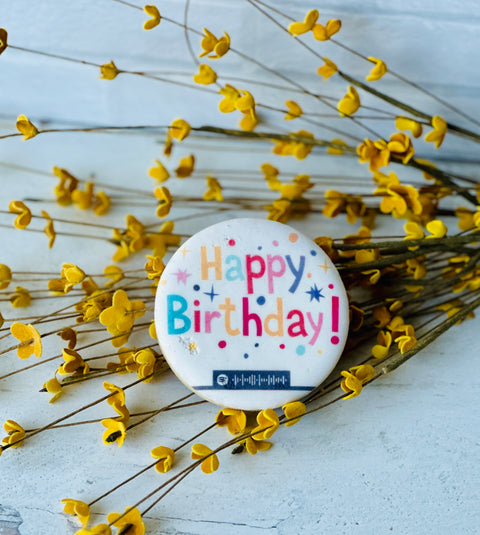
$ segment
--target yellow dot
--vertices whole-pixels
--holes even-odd
[[[322,354],[322,350],[320,349],[318,350],[317,351],[318,354]]]
[[[298,239],[298,234],[294,233],[291,233],[288,238],[290,242],[295,243]]]

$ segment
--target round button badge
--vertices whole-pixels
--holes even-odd
[[[225,407],[253,410],[277,407],[305,396],[323,382],[338,361],[345,343],[348,329],[348,300],[339,274],[327,255],[312,241],[287,225],[265,220],[242,218],[218,223],[195,234],[178,249],[165,268],[158,286],[155,307],[156,332],[163,353],[172,370],[184,384],[204,399]]]

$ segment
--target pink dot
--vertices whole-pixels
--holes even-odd
[[[335,345],[337,345],[339,342],[340,341],[338,336],[332,336],[331,339],[331,343]]]
[[[294,243],[298,241],[298,234],[294,233],[291,233],[289,236],[289,241],[292,243]]]
[[[222,349],[226,347],[226,341],[222,340],[218,343],[218,347]]]
[[[310,278],[311,278],[312,274],[311,276],[311,273],[307,273],[307,277]]]
[[[195,300],[194,302],[194,306],[199,306],[200,302],[199,300]]]
[[[328,285],[329,289],[333,289],[334,287],[334,285],[332,284],[330,284]]]
[[[234,239],[230,239],[228,242],[228,243],[230,246],[234,246],[236,242],[235,241]]]
[[[280,349],[284,349],[285,348],[285,344],[280,344],[279,347]]]
[[[276,240],[275,239],[272,243],[276,248],[279,244],[280,243]]]

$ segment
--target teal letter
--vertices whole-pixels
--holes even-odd
[[[191,326],[191,320],[183,313],[188,309],[188,304],[185,298],[179,295],[173,294],[167,296],[167,311],[168,333],[178,335],[187,332]],[[175,325],[176,319],[182,322],[181,326],[177,327]],[[175,308],[175,302],[180,304],[179,308]]]
[[[237,280],[244,280],[244,276],[242,272],[241,261],[239,257],[235,255],[230,255],[225,260],[226,264],[234,263],[234,265],[227,270],[226,275],[226,279],[230,281]]]

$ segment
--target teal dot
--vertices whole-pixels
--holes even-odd
[[[306,350],[306,349],[304,345],[299,345],[298,347],[297,345],[296,351],[297,355],[299,355],[300,356],[305,354]]]

